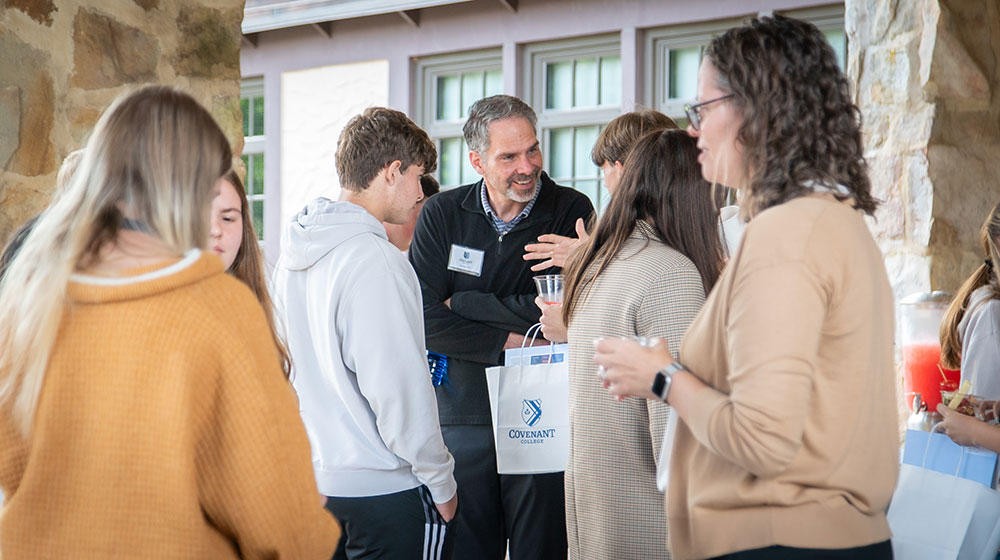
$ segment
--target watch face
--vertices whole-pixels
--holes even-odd
[[[665,375],[661,372],[657,372],[652,387],[652,391],[657,397],[662,398],[664,389],[666,384],[666,379]]]

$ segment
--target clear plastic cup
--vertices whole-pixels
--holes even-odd
[[[563,280],[562,275],[558,274],[546,275],[535,276],[534,279],[538,292],[539,297],[548,305],[552,305],[561,304],[563,300]]]
[[[644,347],[653,347],[659,344],[663,339],[656,337],[648,337],[637,336],[631,338]]]

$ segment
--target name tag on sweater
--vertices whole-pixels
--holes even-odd
[[[448,269],[454,271],[472,275],[477,277],[481,275],[484,257],[484,251],[458,245],[452,244],[451,247]]]

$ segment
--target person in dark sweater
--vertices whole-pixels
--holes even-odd
[[[523,247],[543,234],[575,235],[574,225],[579,218],[589,219],[595,210],[586,195],[556,184],[543,172],[534,111],[520,99],[500,94],[474,103],[463,131],[470,150],[470,162],[484,180],[443,192],[428,200],[418,219],[408,258],[420,278],[428,350],[448,357],[447,377],[436,389],[443,436],[456,461],[455,473],[462,505],[450,529],[455,540],[455,556],[463,558],[503,559],[509,543],[510,560],[567,558],[563,473],[532,475],[497,475],[485,368],[500,364],[502,350],[522,346],[524,332],[540,318],[530,264],[522,258]],[[559,273],[556,267],[546,273]]]

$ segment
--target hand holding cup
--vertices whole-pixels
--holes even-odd
[[[610,393],[619,401],[627,397],[657,399],[652,392],[652,384],[657,371],[674,361],[667,346],[661,339],[637,337],[632,339],[622,338],[611,338],[595,339],[595,349],[594,360],[599,368],[599,375],[603,372],[603,383]]]

